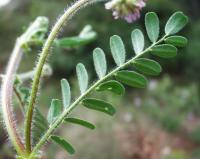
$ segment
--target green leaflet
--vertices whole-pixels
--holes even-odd
[[[83,106],[85,106],[87,108],[103,112],[109,115],[114,115],[116,111],[114,107],[110,104],[101,100],[88,98],[89,99],[84,99],[82,102]]]
[[[61,82],[62,97],[63,104],[64,108],[66,108],[70,105],[71,101],[71,95],[70,86],[67,80],[66,79],[62,79]]]
[[[107,81],[105,82],[100,84],[96,89],[96,91],[100,91],[98,92],[105,91],[109,91],[114,93],[118,95],[123,95],[125,93],[125,89],[122,84],[114,80],[109,80],[111,81]]]
[[[115,62],[118,65],[116,66],[121,66],[125,61],[126,57],[126,53],[124,44],[122,40],[119,36],[115,35],[111,37],[110,40],[110,44],[111,52]]]
[[[188,22],[188,17],[186,16],[181,12],[177,12],[175,13],[171,16],[167,22],[166,26],[165,27],[165,33],[168,35],[175,34],[181,30],[181,29],[185,27],[185,26]]]
[[[144,36],[142,32],[140,31],[142,30],[136,29],[132,32],[131,36],[132,40],[133,48],[136,54],[138,54],[142,53],[142,52],[144,48]]]
[[[86,69],[84,65],[80,63],[76,66],[76,71],[78,79],[80,90],[81,94],[82,94],[87,90],[88,86],[88,74]]]
[[[142,75],[133,71],[126,71],[125,70],[117,72],[115,76],[117,80],[129,86],[135,87],[138,88],[142,88],[146,87],[147,83],[147,79]]]
[[[68,122],[80,125],[93,130],[94,128],[95,130],[95,126],[92,124],[86,121],[80,119],[74,118],[65,118],[65,120],[63,121]]]
[[[96,36],[95,33],[94,35],[88,38],[86,36],[85,38],[76,36],[74,37],[67,38],[63,38],[59,39],[56,41],[59,46],[59,47],[64,48],[75,47],[87,44],[94,40]]]
[[[159,36],[160,28],[159,23],[159,19],[156,13],[152,12],[150,12],[146,14],[145,19],[145,23],[146,29],[148,36],[151,41],[151,42],[155,43],[157,40]]]
[[[59,136],[52,135],[51,138],[53,141],[59,145],[64,149],[70,154],[74,154],[75,152],[74,148],[72,147],[70,143],[69,143],[63,138]]]
[[[64,48],[75,47],[83,45],[85,45],[96,39],[97,35],[95,31],[93,31],[91,26],[90,25],[86,25],[83,29],[79,35],[80,36],[76,36],[68,38],[63,38],[56,40],[56,43],[60,46],[58,47]]]
[[[177,54],[177,48],[172,45],[168,44],[162,44],[160,45],[154,46],[150,52],[152,54],[162,58],[172,58],[176,56]]]
[[[62,108],[62,102],[61,101],[57,99],[53,99],[51,103],[51,104],[48,114],[47,119],[50,124],[52,124],[60,114],[61,114],[63,106]]]
[[[139,71],[147,75],[151,75],[155,76],[160,74],[162,70],[162,69],[159,63],[153,60],[148,59],[144,58],[138,58],[140,59],[136,59],[133,63],[133,66]]]
[[[96,48],[93,53],[93,57],[95,69],[97,74],[100,79],[105,76],[107,69],[107,65],[105,55],[102,49],[98,48]]]
[[[78,37],[71,37],[69,38],[62,38],[56,41],[59,46],[59,47],[64,48],[72,47],[81,45],[85,44],[85,39]]]
[[[181,36],[172,36],[170,37],[169,37],[165,39],[165,43],[173,45],[177,47],[185,47],[187,45],[188,41],[185,37]]]

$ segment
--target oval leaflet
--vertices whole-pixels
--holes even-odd
[[[62,96],[63,104],[64,108],[66,108],[70,105],[71,101],[71,93],[70,86],[67,80],[66,79],[62,79],[61,82],[61,86]]]
[[[75,152],[75,151],[71,144],[66,141],[65,139],[60,137],[61,136],[52,135],[51,138],[52,140],[63,148],[70,154],[74,154]]]
[[[116,73],[115,78],[116,76],[116,79],[125,84],[129,86],[135,87],[138,88],[142,88],[146,87],[147,83],[147,79],[142,75],[134,71],[127,71],[123,70],[125,71],[120,71]]]
[[[153,60],[148,59],[144,58],[138,58],[140,59],[136,59],[133,63],[133,66],[139,71],[145,74],[155,76],[160,74],[162,70],[162,68],[159,63]]]
[[[65,121],[66,122],[70,122],[71,123],[80,125],[93,130],[94,128],[95,130],[95,126],[92,124],[86,121],[80,119],[74,118],[65,118],[64,122]]]
[[[175,34],[181,30],[186,25],[188,21],[188,17],[186,16],[181,12],[177,12],[175,13],[171,16],[167,22],[166,26],[165,27],[165,33],[168,35]]]
[[[133,48],[135,52],[137,55],[141,53],[142,53],[142,52],[144,48],[144,36],[141,30],[137,29],[135,29],[132,33],[131,35]]]
[[[177,54],[177,48],[172,45],[168,44],[162,44],[160,45],[155,46],[151,49],[150,53],[153,55],[155,55],[162,58],[172,58],[176,56]]]
[[[96,89],[96,91],[101,91],[99,92],[104,91],[109,91],[114,93],[118,95],[123,95],[125,93],[125,89],[122,84],[114,80],[109,80],[111,81],[107,81],[99,85]]]
[[[147,13],[145,17],[145,24],[148,36],[152,43],[153,41],[153,43],[156,42],[159,36],[160,27],[159,24],[159,19],[156,13],[152,12],[148,13]]]
[[[97,99],[89,98],[88,99],[84,99],[82,102],[83,106],[85,106],[87,108],[103,112],[109,115],[114,115],[116,111],[114,107],[110,104],[101,100]]]
[[[119,35],[115,35],[111,37],[110,40],[110,44],[111,52],[115,62],[118,66],[121,66],[125,61],[126,53],[124,44],[121,38],[122,37],[117,36]]]
[[[47,114],[47,119],[50,124],[54,122],[59,115],[61,114],[62,110],[62,102],[60,100],[56,99],[52,99],[50,108],[49,109],[48,116]]]
[[[185,47],[187,45],[188,41],[185,37],[181,36],[172,36],[170,37],[169,37],[165,39],[165,43],[173,45],[179,47]]]
[[[93,52],[93,58],[95,69],[97,74],[100,79],[104,77],[106,73],[107,69],[107,65],[105,55],[103,50],[99,48],[96,48]]]
[[[81,94],[83,94],[86,90],[88,86],[88,74],[86,69],[84,65],[80,63],[78,65],[77,63],[76,70],[76,71],[78,79],[80,90]]]

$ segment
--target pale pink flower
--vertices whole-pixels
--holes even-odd
[[[140,18],[140,13],[142,9],[142,8],[146,6],[146,0],[111,0],[105,4],[105,8],[113,11],[113,15],[115,19],[122,18],[126,20],[126,21],[130,23],[135,21]]]

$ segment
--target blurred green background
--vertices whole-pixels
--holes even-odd
[[[66,37],[78,35],[83,27],[89,23],[97,33],[97,38],[86,45],[78,47],[73,47],[61,50],[53,50],[51,55],[48,60],[53,70],[53,75],[43,81],[42,89],[40,93],[39,108],[45,114],[49,107],[51,98],[60,98],[60,85],[59,83],[61,78],[68,78],[73,88],[73,94],[75,98],[78,94],[78,88],[74,69],[77,63],[81,62],[85,64],[89,71],[91,80],[96,78],[92,64],[92,50],[97,47],[104,48],[110,67],[115,66],[109,51],[109,37],[114,34],[120,35],[126,44],[127,51],[129,58],[133,53],[131,43],[130,34],[133,29],[138,27],[144,31],[144,16],[146,12],[151,11],[157,12],[161,21],[162,29],[169,16],[176,11],[182,11],[189,16],[190,20],[189,24],[181,33],[189,39],[188,46],[184,49],[180,49],[177,58],[170,60],[159,60],[163,67],[163,73],[157,78],[150,78],[150,82],[148,88],[141,90],[127,88],[126,96],[120,97],[108,94],[95,94],[103,99],[110,101],[117,106],[118,113],[114,118],[94,112],[89,111],[82,108],[77,109],[73,114],[91,121],[96,124],[97,128],[92,132],[81,127],[69,125],[63,125],[59,132],[64,136],[73,144],[77,151],[74,156],[70,156],[55,145],[53,144],[46,144],[50,147],[46,151],[46,158],[67,159],[170,159],[200,159],[200,60],[200,0],[148,0],[147,7],[143,10],[141,19],[134,23],[128,24],[122,20],[113,20],[112,16],[110,11],[105,11],[103,4],[99,4],[83,9],[76,17],[71,20],[69,25],[65,26],[59,37]],[[54,25],[57,16],[61,14],[67,5],[73,1],[67,0],[14,0],[7,5],[0,8],[0,73],[4,72],[8,60],[16,39],[29,25],[37,16],[47,16],[50,21],[50,26]],[[19,72],[30,71],[35,65],[35,61],[41,48],[36,47],[24,55]],[[3,124],[1,121],[0,136],[0,159],[12,159],[13,153],[7,140],[6,134],[3,129]],[[17,117],[19,122],[23,123],[23,119],[18,115]]]

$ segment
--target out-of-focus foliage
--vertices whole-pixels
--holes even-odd
[[[141,108],[145,111],[151,116],[158,122],[166,129],[171,132],[175,132],[181,129],[183,125],[183,122],[189,118],[192,118],[196,116],[199,116],[200,110],[199,105],[200,105],[199,101],[198,90],[197,85],[191,83],[186,86],[183,85],[177,86],[174,82],[173,83],[167,75],[161,82],[153,81],[150,82],[149,91],[145,94],[145,98],[141,99],[143,107]]]
[[[200,143],[200,126],[197,126],[190,134],[190,136],[191,140],[197,143]]]
[[[189,157],[185,152],[181,151],[175,151],[173,152],[168,156],[164,159],[189,159]]]

